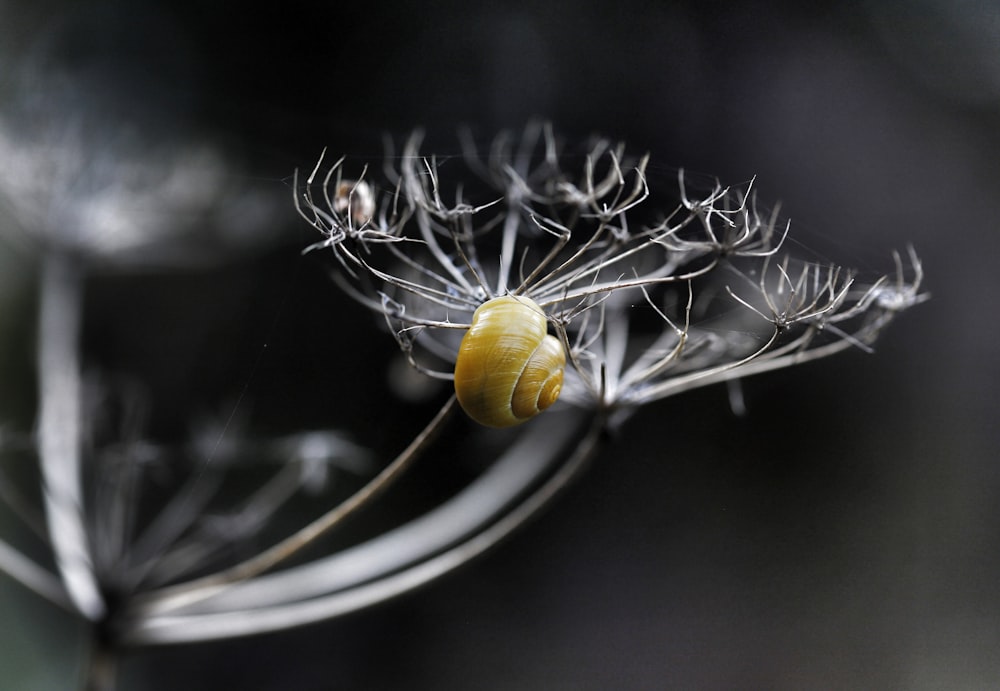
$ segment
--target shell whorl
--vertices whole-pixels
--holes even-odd
[[[564,349],[559,340],[548,334],[545,314],[535,302],[525,297],[507,295],[489,300],[475,311],[470,328],[461,342],[455,368],[455,390],[460,404],[469,416],[481,424],[492,427],[512,426],[526,421],[554,403],[561,392],[566,361]]]

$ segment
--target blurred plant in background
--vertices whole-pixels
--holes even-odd
[[[5,502],[51,551],[51,558],[33,558],[38,549],[0,540],[0,570],[47,599],[94,625],[93,660],[86,681],[91,688],[113,688],[116,654],[131,646],[203,641],[283,629],[340,615],[384,600],[445,574],[496,543],[545,505],[636,409],[666,396],[870,345],[897,314],[920,302],[921,265],[913,250],[886,276],[860,277],[845,269],[797,259],[785,250],[789,228],[758,204],[753,186],[700,185],[681,172],[668,177],[646,157],[632,157],[623,146],[597,139],[578,154],[566,149],[547,126],[530,125],[521,137],[499,136],[485,156],[466,137],[461,155],[438,158],[421,154],[419,134],[407,141],[399,157],[389,150],[382,173],[345,158],[295,184],[295,207],[324,237],[309,249],[330,251],[337,263],[336,281],[380,315],[413,366],[430,377],[450,380],[462,338],[477,308],[506,294],[532,300],[540,309],[568,359],[560,401],[515,435],[500,436],[496,459],[462,487],[421,512],[320,553],[301,554],[350,515],[372,504],[436,440],[456,406],[452,398],[392,462],[379,465],[337,430],[305,430],[276,439],[258,439],[222,425],[196,436],[188,446],[166,446],[143,438],[140,405],[126,401],[117,437],[101,434],[100,385],[89,387],[78,347],[86,279],[91,271],[203,265],[241,245],[248,252],[267,238],[251,231],[266,225],[268,207],[231,177],[221,156],[203,145],[155,148],[96,117],[57,118],[65,109],[26,100],[22,111],[0,119],[0,196],[8,215],[1,232],[40,263],[37,350],[38,405],[34,431],[6,429],[0,439],[0,491]],[[322,497],[327,510],[312,521],[301,518],[290,501],[311,493]],[[245,489],[239,501],[217,502],[227,484]],[[23,489],[24,475],[39,482],[41,491]],[[330,487],[333,474],[347,477],[346,487]],[[39,468],[37,479],[24,469],[33,462]]]
[[[289,499],[326,493],[339,471],[364,474],[370,462],[366,452],[333,430],[309,430],[265,440],[243,438],[231,422],[201,425],[186,444],[164,444],[144,436],[152,404],[138,386],[123,386],[116,371],[94,371],[81,357],[85,296],[91,277],[172,273],[182,283],[190,269],[205,271],[274,245],[275,194],[252,187],[222,151],[193,137],[159,138],[88,93],[86,81],[26,60],[6,76],[8,97],[0,117],[0,242],[6,262],[38,280],[36,353],[37,409],[33,429],[20,428],[14,420],[0,420],[0,491],[5,519],[15,518],[0,540],[0,570],[29,589],[93,625],[93,660],[85,684],[96,689],[114,685],[114,658],[101,642],[117,645],[117,611],[135,592],[209,570],[259,539],[262,528],[288,510]],[[223,489],[235,482],[246,490],[236,502]],[[13,331],[13,322],[5,319],[4,331]],[[8,380],[3,393],[14,393]]]

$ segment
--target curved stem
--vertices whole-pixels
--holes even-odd
[[[38,443],[43,483],[46,519],[59,574],[76,609],[89,620],[96,621],[105,613],[105,605],[98,588],[84,524],[81,467],[81,385],[78,343],[81,318],[81,282],[79,273],[71,258],[54,252],[46,256],[41,277],[41,296],[38,339],[38,373],[40,393],[38,420]]]
[[[140,609],[143,601],[148,599],[156,602],[158,607],[172,608],[187,605],[207,597],[231,584],[247,580],[274,567],[325,534],[353,512],[383,491],[407,469],[439,432],[454,409],[456,399],[453,394],[430,422],[393,461],[356,493],[295,533],[250,559],[215,574],[135,597]]]
[[[415,520],[367,542],[321,560],[242,583],[188,608],[154,606],[136,616],[122,638],[130,644],[163,644],[221,639],[285,629],[339,616],[382,602],[432,581],[488,550],[534,516],[575,476],[599,447],[604,434],[604,420],[577,414],[570,419],[547,413],[549,424],[535,425],[474,483],[440,507]]]

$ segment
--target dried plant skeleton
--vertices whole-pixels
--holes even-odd
[[[430,376],[452,379],[461,333],[471,327],[476,309],[504,295],[524,298],[539,306],[569,360],[560,401],[624,416],[641,404],[701,385],[786,366],[856,346],[867,348],[896,313],[920,301],[921,264],[911,249],[908,268],[897,258],[897,276],[863,281],[848,270],[794,259],[782,248],[790,228],[759,208],[752,183],[734,188],[715,183],[696,195],[682,170],[664,190],[653,184],[649,156],[631,157],[622,146],[598,139],[580,156],[563,152],[549,126],[529,126],[519,140],[501,135],[484,156],[465,138],[462,157],[437,158],[420,153],[421,134],[410,137],[398,159],[388,156],[383,177],[374,181],[367,166],[352,178],[342,158],[320,177],[321,160],[295,196],[299,213],[326,237],[310,249],[331,248],[344,269],[338,279],[355,297],[381,313],[413,365]],[[656,168],[656,183],[667,182]]]

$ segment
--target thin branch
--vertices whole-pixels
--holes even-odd
[[[58,577],[33,561],[4,541],[0,540],[0,572],[4,572],[13,579],[53,603],[70,612],[76,613],[77,609],[71,600],[62,582]]]
[[[456,406],[453,395],[428,424],[396,459],[357,492],[346,500],[292,535],[248,560],[215,574],[157,591],[144,594],[136,598],[137,607],[140,611],[148,606],[160,611],[173,609],[196,602],[234,583],[238,583],[269,570],[325,534],[354,511],[383,491],[409,467],[442,428]]]

